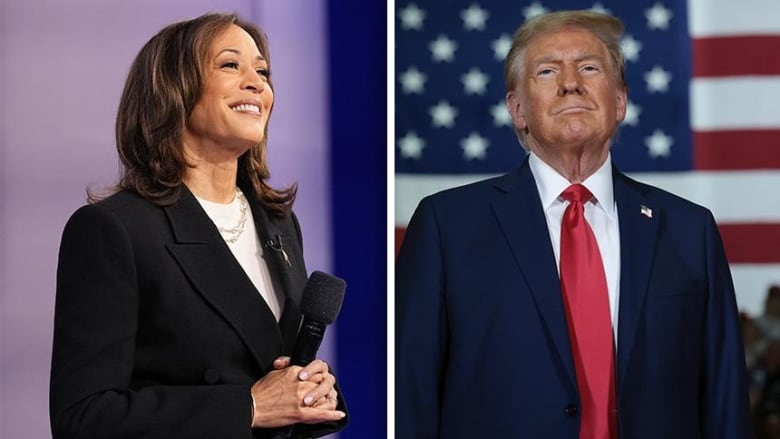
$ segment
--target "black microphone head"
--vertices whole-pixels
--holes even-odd
[[[341,308],[343,302],[346,286],[346,282],[342,279],[325,273],[320,271],[314,271],[310,276],[303,290],[301,302],[301,311],[304,316],[312,320],[326,324],[330,324],[334,322]]]

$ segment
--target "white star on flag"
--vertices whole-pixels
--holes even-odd
[[[423,23],[426,13],[414,3],[410,3],[406,8],[400,10],[399,17],[401,20],[401,25],[403,29],[413,29],[418,30],[422,29]]]
[[[641,114],[642,110],[640,106],[628,100],[626,107],[626,114],[622,124],[634,126],[638,126],[639,122],[639,115]]]
[[[534,17],[548,12],[549,11],[540,4],[540,3],[535,1],[529,6],[523,9],[523,14],[526,21]]]
[[[485,93],[487,84],[489,80],[488,76],[476,68],[471,68],[468,73],[461,76],[461,80],[464,86],[464,91],[467,95],[476,94],[481,95]]]
[[[425,146],[425,141],[413,132],[409,132],[403,137],[398,140],[399,147],[402,158],[408,158],[419,159],[422,155],[422,151]]]
[[[648,148],[648,155],[653,158],[669,156],[672,144],[674,143],[672,138],[668,136],[661,130],[655,129],[653,134],[645,139],[645,144]]]
[[[464,152],[464,158],[468,160],[475,159],[483,159],[485,156],[486,150],[488,146],[488,142],[486,138],[482,137],[477,132],[471,132],[469,136],[461,141],[461,146]]]
[[[432,57],[434,61],[452,61],[454,58],[454,53],[457,47],[456,43],[445,35],[440,35],[438,38],[430,43],[429,47],[432,53]]]
[[[671,80],[671,74],[656,64],[651,71],[645,73],[644,78],[647,84],[647,88],[649,92],[667,92],[669,88],[669,83]]]
[[[457,115],[457,109],[452,106],[446,101],[439,101],[436,106],[430,108],[429,112],[432,118],[432,123],[434,127],[447,127],[451,128],[454,124],[454,120]]]
[[[491,42],[491,46],[494,53],[494,58],[498,61],[504,61],[511,47],[512,42],[511,37],[507,34],[502,34],[499,38]]]
[[[610,11],[606,8],[599,2],[596,2],[590,10],[594,12],[596,12],[604,14],[610,14]]]
[[[639,53],[642,47],[642,43],[635,39],[631,35],[626,34],[622,39],[620,44],[625,58],[630,61],[634,62],[638,61],[639,57]]]
[[[476,4],[472,4],[466,9],[460,12],[464,25],[464,29],[469,30],[484,30],[486,21],[489,15],[487,11]]]
[[[647,26],[651,29],[658,29],[667,30],[669,26],[669,23],[672,17],[672,12],[660,3],[655,3],[652,8],[646,9],[645,16],[647,19]]]
[[[490,110],[493,120],[495,126],[510,126],[512,121],[511,122],[511,117],[507,109],[506,105],[504,101],[500,101],[500,102],[492,106]]]
[[[403,91],[408,94],[413,93],[420,94],[423,92],[426,79],[425,74],[420,71],[415,67],[411,67],[401,74],[400,79]]]

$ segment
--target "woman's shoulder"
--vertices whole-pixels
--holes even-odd
[[[125,206],[134,206],[148,204],[152,204],[151,202],[135,192],[130,190],[122,189],[101,198],[90,204],[103,208],[114,209],[121,208]]]
[[[98,210],[108,211],[118,215],[133,214],[138,214],[146,210],[158,210],[161,208],[149,200],[132,191],[126,190],[120,190],[82,207],[82,209],[88,209],[92,208]]]
[[[69,222],[92,222],[115,221],[121,223],[136,222],[141,218],[153,217],[157,215],[162,215],[162,208],[134,192],[127,190],[122,190],[85,205],[76,210],[71,216]]]

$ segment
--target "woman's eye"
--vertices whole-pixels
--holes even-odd
[[[267,78],[270,77],[270,70],[265,68],[259,68],[261,69],[256,69],[256,73],[260,76]]]
[[[222,68],[238,69],[238,63],[233,61],[231,61],[222,64]]]

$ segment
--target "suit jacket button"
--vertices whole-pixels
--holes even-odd
[[[574,404],[568,404],[564,409],[564,414],[568,417],[572,417],[576,416],[578,412],[578,407]]]
[[[215,384],[219,382],[220,376],[218,370],[209,368],[205,371],[203,377],[204,377],[204,381],[208,384]]]

